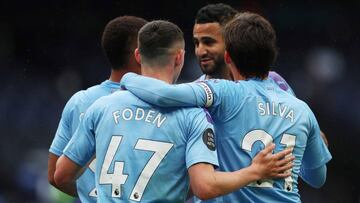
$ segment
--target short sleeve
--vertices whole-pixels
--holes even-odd
[[[61,156],[63,151],[65,147],[68,143],[71,138],[73,133],[74,133],[73,119],[79,119],[79,115],[77,116],[76,108],[75,101],[77,98],[78,94],[75,94],[67,103],[64,108],[58,127],[51,145],[49,151],[50,152],[58,156]]]
[[[302,167],[305,169],[314,169],[320,167],[330,161],[332,157],[327,147],[322,139],[320,135],[320,129],[317,121],[313,113],[309,109],[310,113],[310,124],[311,130],[308,137],[306,148],[304,152],[302,163]]]
[[[294,92],[290,86],[284,78],[276,72],[272,71],[270,71],[269,74],[269,78],[270,78],[275,81],[278,86],[283,90],[296,97],[295,93]]]
[[[187,168],[188,168],[197,163],[202,163],[200,162],[208,163],[213,165],[218,166],[218,161],[216,147],[216,142],[214,130],[213,125],[211,122],[211,118],[209,118],[204,109],[197,109],[190,112],[187,117],[187,126],[189,126],[188,131],[187,143],[186,150],[186,164]]]
[[[92,157],[95,153],[95,142],[94,119],[96,114],[95,109],[90,107],[85,114],[82,122],[81,122],[79,127],[72,137],[68,144],[63,151],[64,155],[81,166],[84,166]]]
[[[205,96],[206,100],[205,103],[207,108],[216,121],[226,121],[235,112],[237,107],[239,107],[242,102],[245,96],[244,86],[241,81],[236,82],[224,80],[214,79],[209,80],[197,82],[196,81],[197,87],[195,89],[193,84],[192,86],[195,92],[200,91],[205,92]],[[194,93],[197,95],[202,95],[199,93]]]

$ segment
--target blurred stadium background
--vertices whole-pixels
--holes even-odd
[[[193,20],[198,9],[207,4],[218,2],[201,0],[157,1],[134,0],[130,1],[113,1],[107,0],[92,2],[82,0],[76,1],[63,0],[53,1],[37,0],[39,1],[9,1],[0,3],[0,125],[1,138],[0,147],[0,203],[35,202],[41,203],[68,202],[65,197],[61,197],[47,184],[47,160],[48,148],[53,138],[63,108],[66,102],[74,92],[101,82],[108,76],[110,69],[100,47],[100,39],[103,28],[110,19],[122,15],[136,15],[148,20],[157,19],[167,19],[177,24],[183,29],[187,41],[186,48],[186,61],[180,82],[191,81],[198,77],[201,73],[193,53],[192,34]],[[360,203],[360,106],[360,70],[358,66],[360,62],[360,1],[262,1],[240,0],[238,1],[222,1],[240,10],[248,10],[257,12],[268,18],[277,31],[280,54],[274,70],[286,78],[295,91],[298,97],[306,101],[316,114],[321,127],[328,137],[333,158],[328,167],[328,176],[326,185],[318,191],[301,183],[301,195],[304,203],[323,202]]]

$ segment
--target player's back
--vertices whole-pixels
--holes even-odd
[[[294,147],[293,153],[296,158],[292,172],[292,176],[287,179],[259,181],[231,194],[222,197],[224,202],[300,202],[300,197],[298,193],[297,182],[305,150],[306,150],[308,139],[312,139],[318,128],[316,120],[311,111],[306,104],[293,96],[280,89],[272,79],[263,80],[249,79],[251,80],[238,82],[221,81],[216,85],[212,85],[218,88],[221,95],[221,103],[219,108],[210,107],[210,112],[213,117],[215,124],[215,130],[217,134],[218,157],[221,171],[232,171],[249,166],[254,156],[266,145],[272,142],[276,144],[275,152],[281,151],[287,147]]]
[[[90,87],[86,90],[82,90],[74,94],[67,103],[64,109],[61,120],[54,139],[52,144],[50,148],[50,152],[58,156],[61,156],[63,150],[75,132],[78,127],[82,117],[91,104],[92,104],[98,99],[103,96],[108,95],[120,89],[119,83],[114,82],[107,80],[100,84]],[[79,178],[77,181],[77,190],[80,200],[84,202],[96,202],[96,194],[94,174],[91,168],[85,171]]]
[[[189,180],[186,169],[204,155],[203,151],[196,146],[199,139],[190,136],[191,126],[199,125],[201,130],[202,122],[206,117],[203,109],[194,108],[170,109],[159,108],[148,104],[126,91],[120,91],[99,100],[92,106],[98,110],[94,114],[94,127],[97,159],[96,174],[97,185],[100,202],[130,202],[134,201],[149,202],[184,202],[189,186]],[[206,154],[211,160],[216,152],[212,154]]]

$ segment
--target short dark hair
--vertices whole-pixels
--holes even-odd
[[[142,26],[143,26],[148,22],[141,18],[133,16],[122,16],[114,19],[109,22],[106,26],[103,32],[102,37],[101,43],[103,50],[111,65],[113,70],[117,70],[124,66],[129,62],[129,58],[132,56],[133,52],[137,46],[137,38],[138,32]]]
[[[228,22],[233,19],[238,12],[237,10],[226,4],[220,3],[216,4],[210,4],[203,7],[198,11],[195,19],[195,23],[198,24],[212,23],[216,22],[223,26]]]
[[[169,61],[169,54],[172,54],[172,51],[175,45],[181,45],[182,49],[184,46],[184,40],[183,33],[180,28],[176,25],[170,22],[162,20],[156,20],[148,23],[140,29],[138,37],[138,45],[139,51],[142,57],[142,61],[145,63],[151,64],[166,65]]]
[[[237,68],[242,75],[247,78],[252,77],[258,77],[263,78],[267,76],[271,66],[275,61],[277,56],[276,37],[275,31],[269,22],[263,17],[255,13],[247,12],[239,14],[230,22],[226,25],[224,33],[225,45],[226,49]]]

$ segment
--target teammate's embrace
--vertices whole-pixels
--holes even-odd
[[[202,82],[177,85],[170,85],[158,80],[134,74],[126,74],[121,81],[122,86],[147,102],[162,106],[196,106],[207,107],[215,123],[215,128],[220,171],[232,171],[246,167],[250,164],[256,154],[265,146],[275,142],[277,151],[294,146],[293,153],[296,158],[290,177],[284,179],[256,181],[250,185],[225,196],[221,197],[222,202],[300,202],[300,196],[298,192],[297,183],[299,174],[308,183],[315,187],[321,187],[326,179],[326,163],[331,159],[331,155],[320,136],[320,130],[315,117],[309,107],[302,101],[280,89],[274,80],[268,78],[270,66],[274,63],[277,54],[276,47],[276,35],[270,23],[258,14],[246,12],[240,14],[225,27],[224,37],[226,47],[225,60],[229,67],[236,82],[224,80],[210,80]]]
[[[190,183],[194,193],[201,198],[207,199],[226,194],[257,180],[270,177],[281,178],[286,177],[290,174],[284,171],[292,167],[293,156],[287,156],[291,150],[285,150],[276,154],[271,153],[275,145],[270,145],[255,157],[250,166],[241,170],[227,173],[214,171],[214,166],[218,165],[216,150],[215,137],[211,120],[202,108],[162,108],[146,103],[127,91],[119,91],[108,96],[100,98],[88,109],[78,130],[67,146],[57,164],[55,175],[55,180],[58,185],[66,185],[75,181],[76,175],[92,156],[96,152],[97,159],[95,171],[99,202],[184,202]],[[139,31],[138,42],[139,48],[135,50],[135,57],[142,65],[142,74],[159,79],[168,83],[173,83],[179,75],[183,65],[184,57],[184,41],[182,31],[175,25],[166,21],[154,21],[147,24]]]

